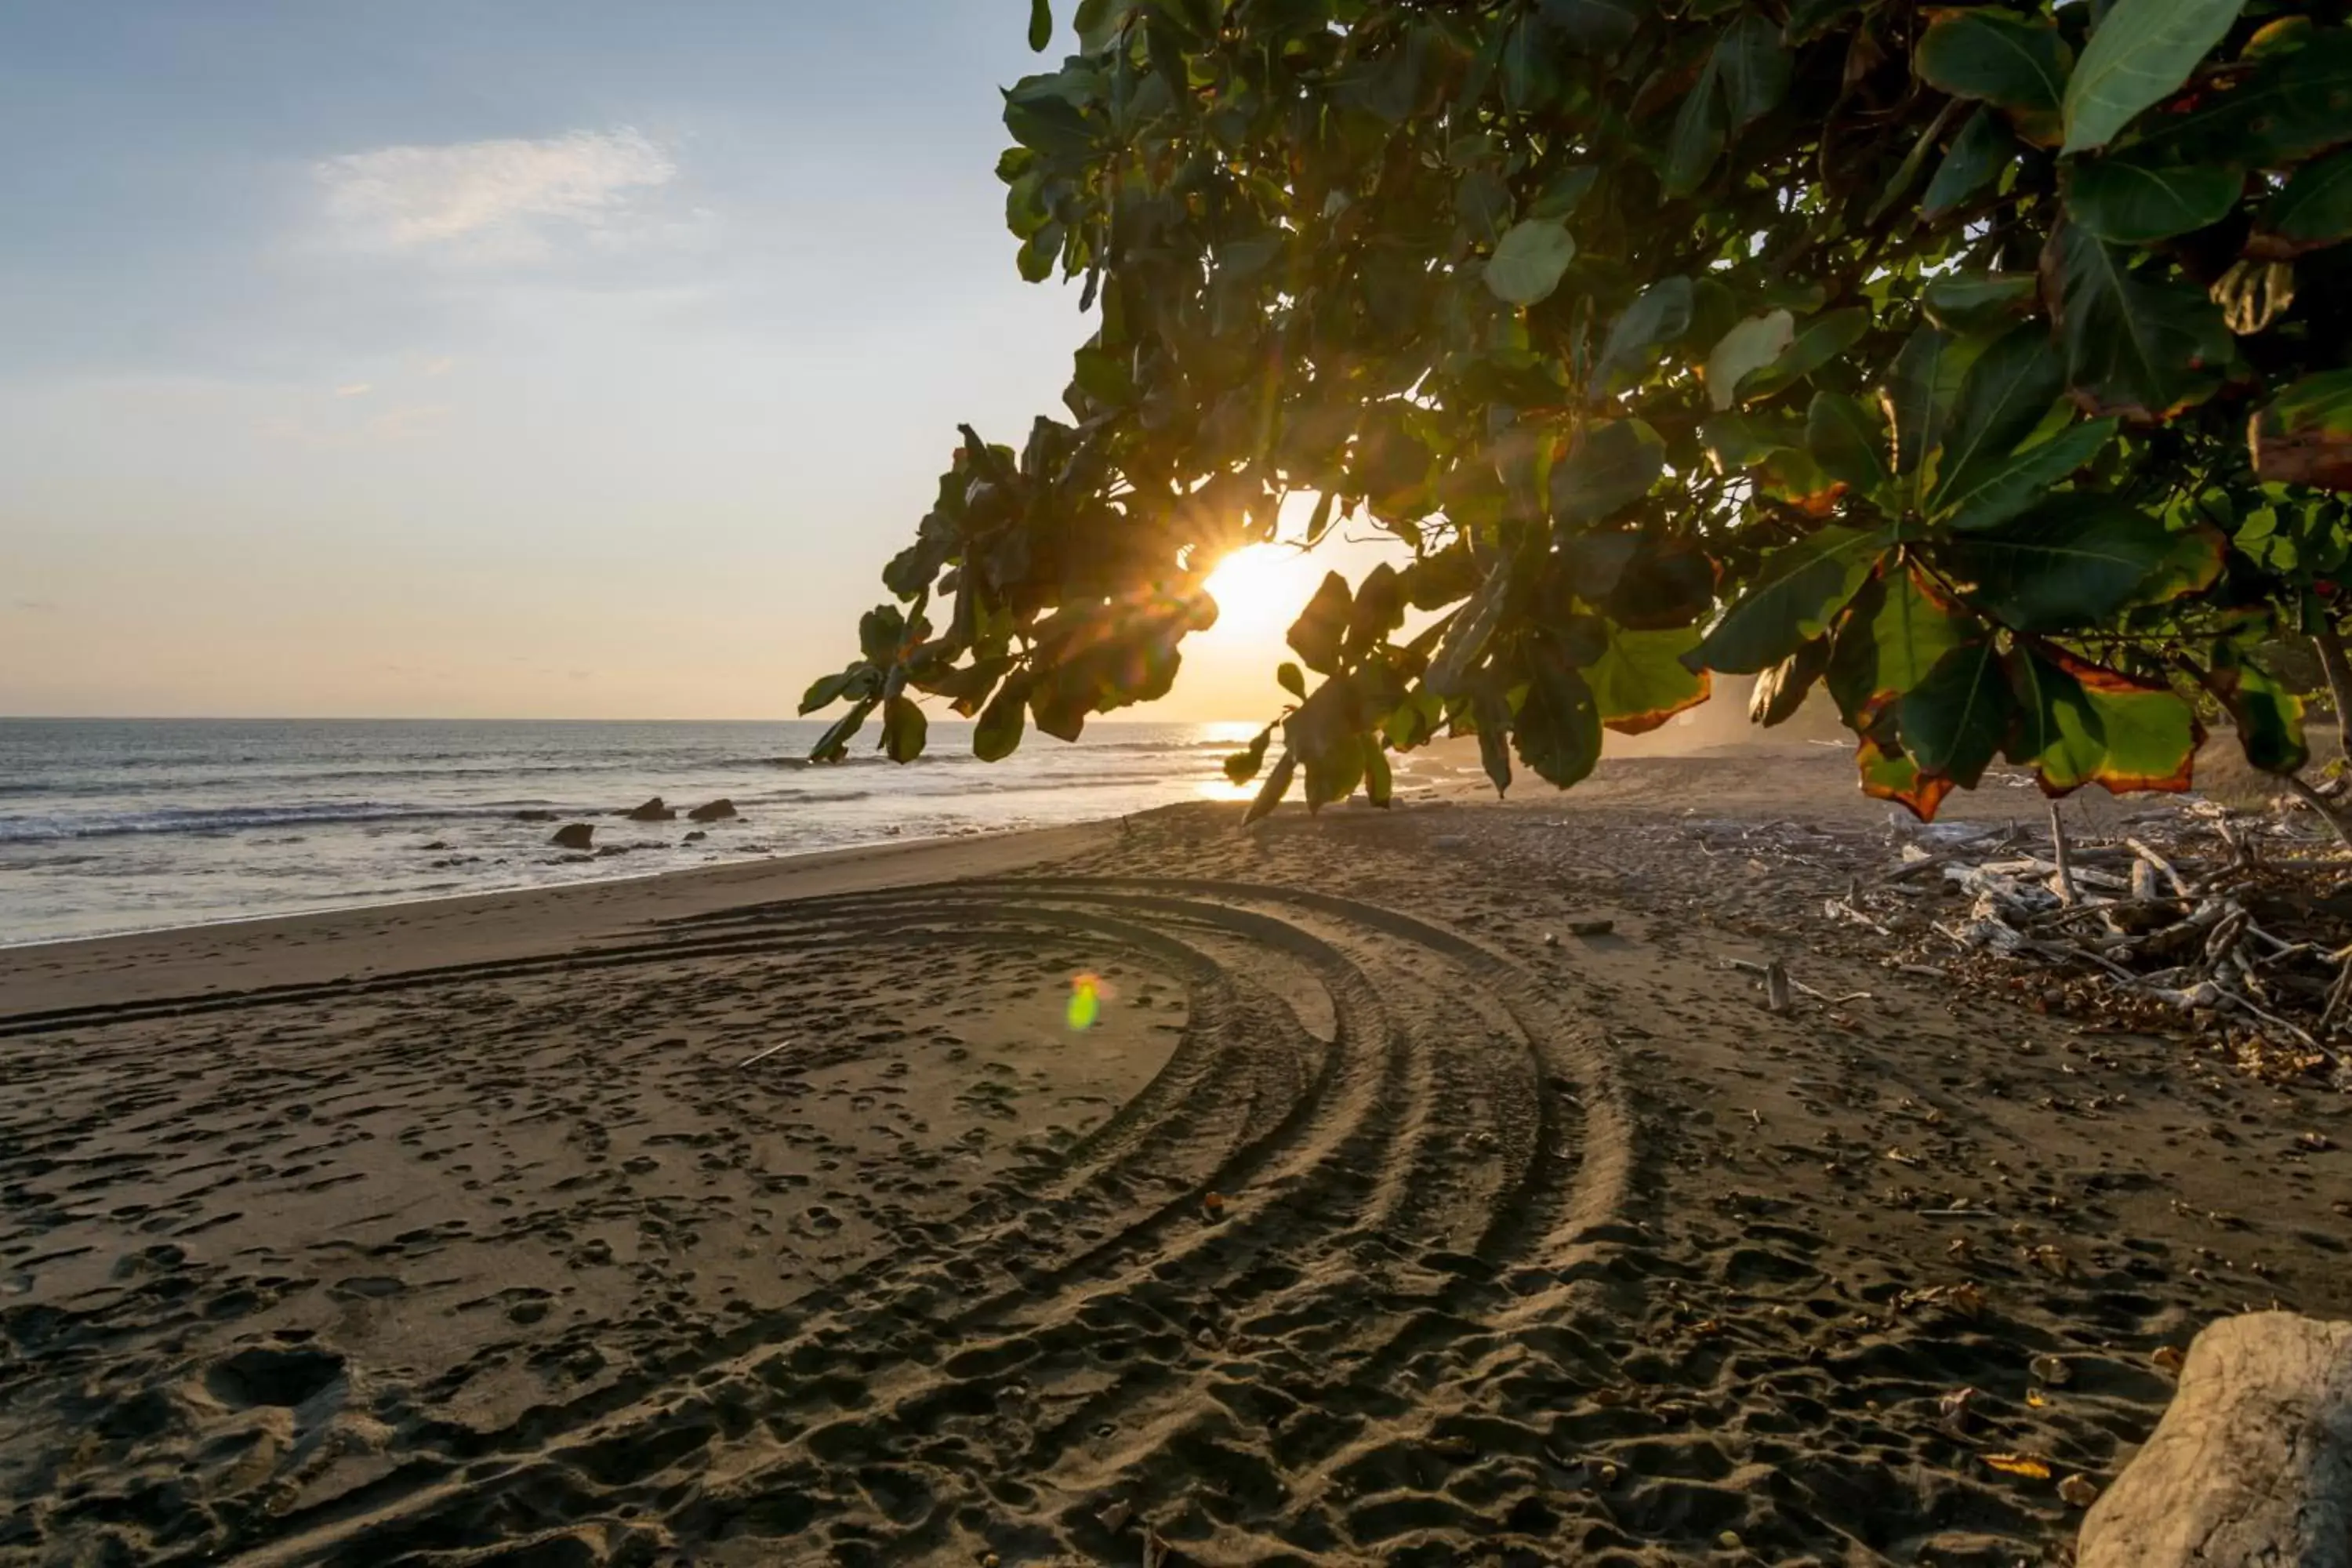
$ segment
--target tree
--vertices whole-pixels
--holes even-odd
[[[1313,682],[1228,770],[1239,781],[1271,764],[1259,811],[1301,780],[1310,807],[1364,788],[1385,802],[1389,751],[1474,732],[1498,788],[1519,764],[1564,787],[1595,765],[1604,728],[1642,731],[1706,698],[1711,673],[1756,673],[1755,716],[1771,724],[1821,686],[1856,733],[1862,787],[1926,815],[2000,757],[2034,769],[2045,790],[2186,787],[2205,704],[2226,709],[2256,766],[2291,773],[2305,762],[2299,699],[2257,653],[2282,633],[2332,634],[2352,461],[2352,36],[2345,5],[2239,0],[2021,0],[1948,9],[1883,0],[1084,0],[1075,55],[1007,91],[1002,178],[1024,277],[1078,279],[1098,329],[1076,355],[1066,418],[1039,417],[1017,450],[965,429],[933,509],[883,575],[897,601],[865,617],[859,660],[811,688],[802,711],[850,702],[816,752],[835,758],[878,706],[890,756],[920,752],[925,691],[973,716],[982,758],[1168,690],[1184,637],[1214,618],[1199,583],[1222,553],[1271,535],[1286,496],[1317,496],[1309,539],[1358,516],[1410,547],[1409,563],[1324,581],[1288,638]],[[1055,36],[1046,0],[1033,0],[1032,42]]]

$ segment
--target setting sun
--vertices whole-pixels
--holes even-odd
[[[1224,557],[1205,579],[1204,587],[1219,606],[1219,620],[1212,634],[1223,641],[1276,642],[1306,604],[1327,564],[1292,546],[1273,543],[1246,546]]]

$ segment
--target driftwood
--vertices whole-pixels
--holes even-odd
[[[2200,1334],[2188,1352],[2174,1401],[2148,1441],[2087,1514],[2079,1536],[2077,1568],[2352,1568],[2352,1323],[2318,1321],[2285,1312],[2263,1312],[2219,1321]]]

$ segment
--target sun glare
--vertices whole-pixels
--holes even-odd
[[[1219,606],[1219,620],[1213,635],[1230,640],[1270,640],[1276,643],[1302,609],[1319,578],[1319,566],[1297,549],[1275,544],[1259,544],[1244,547],[1224,557],[1205,578],[1204,587]]]

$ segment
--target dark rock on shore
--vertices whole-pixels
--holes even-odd
[[[551,810],[538,809],[526,809],[513,814],[512,820],[528,823],[538,823],[551,822],[558,819],[558,814]]]
[[[689,820],[698,823],[708,823],[734,818],[740,815],[730,798],[721,798],[692,809],[688,815]]]
[[[638,822],[656,822],[675,820],[677,814],[674,808],[668,807],[660,796],[655,796],[625,815],[628,820]]]
[[[592,847],[594,829],[592,824],[573,823],[561,827],[552,837],[550,842],[558,847],[570,849],[585,850]]]
[[[704,841],[709,837],[705,831],[697,830],[687,833],[684,837],[683,843],[689,844]]]

